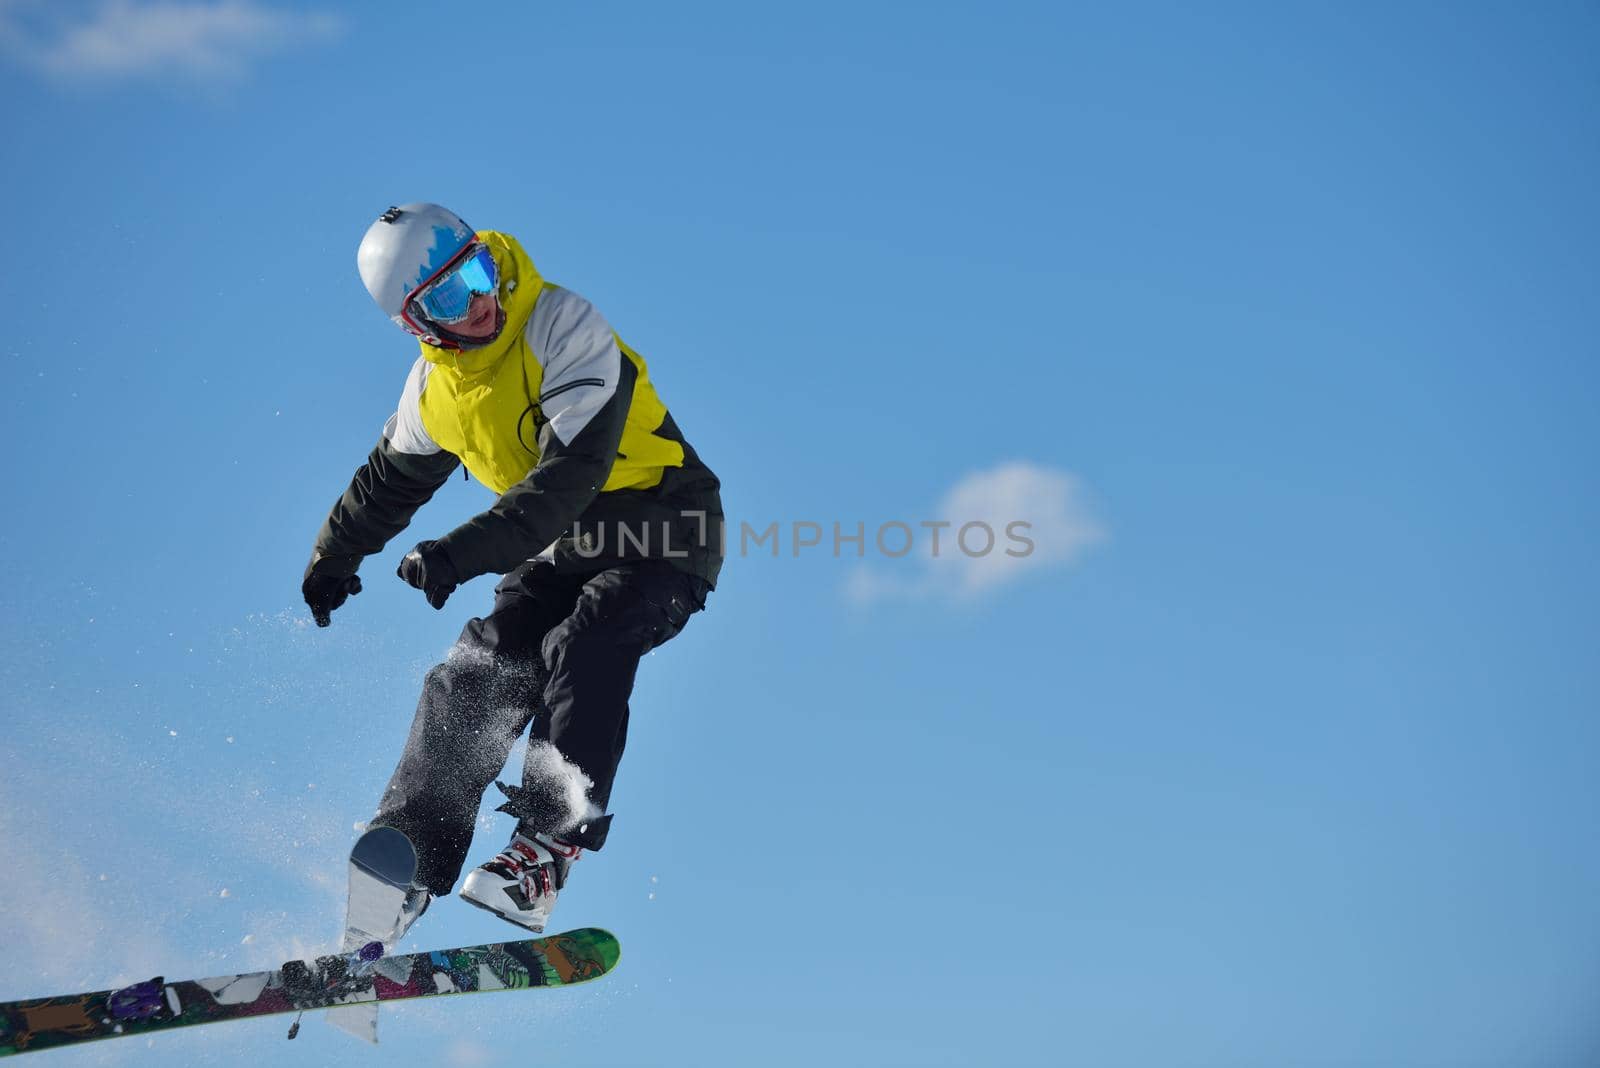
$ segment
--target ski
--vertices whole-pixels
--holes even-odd
[[[405,834],[389,826],[367,829],[352,849],[349,864],[349,892],[345,927],[339,952],[349,954],[372,942],[381,942],[386,953],[392,950],[402,924],[401,918],[417,869],[417,855],[413,844]],[[370,1043],[378,1043],[378,1004],[373,1002],[331,1009],[324,1017],[329,1024]]]
[[[598,928],[583,928],[547,937],[385,957],[381,943],[370,943],[353,952],[288,963],[276,970],[168,983],[161,977],[112,990],[0,1003],[0,1057],[106,1038],[142,1035],[169,1029],[266,1015],[451,994],[570,985],[603,976],[617,964],[621,949],[614,935]]]

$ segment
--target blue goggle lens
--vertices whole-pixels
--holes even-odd
[[[458,265],[432,284],[414,299],[426,317],[438,323],[446,324],[460,321],[468,316],[472,295],[480,293],[494,293],[497,288],[497,270],[493,257],[487,248],[480,245]]]

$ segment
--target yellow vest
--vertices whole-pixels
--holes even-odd
[[[476,478],[499,495],[526,477],[539,462],[538,435],[547,420],[539,405],[543,368],[523,334],[546,283],[514,236],[486,230],[476,235],[490,247],[500,273],[500,302],[507,318],[496,341],[484,347],[457,351],[420,343],[423,357],[433,364],[419,401],[423,425],[436,443],[459,458]],[[602,491],[651,488],[660,483],[665,468],[684,466],[683,445],[655,434],[668,412],[651,385],[645,361],[618,337],[619,350],[634,364],[637,375],[618,455]]]

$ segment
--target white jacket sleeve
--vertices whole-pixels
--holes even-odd
[[[396,411],[385,424],[382,435],[396,452],[409,455],[428,456],[441,452],[441,448],[428,432],[423,422],[420,408],[421,396],[433,365],[420,355],[410,371]]]
[[[524,333],[530,347],[544,369],[539,404],[561,442],[568,446],[615,394],[623,358],[610,325],[590,302],[572,291],[549,285],[542,293]]]

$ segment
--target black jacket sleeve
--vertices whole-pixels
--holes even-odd
[[[551,384],[540,399],[548,420],[539,432],[540,460],[528,476],[505,492],[494,506],[453,530],[439,541],[462,581],[486,573],[506,573],[535,556],[566,532],[596,498],[611,472],[627,417],[638,372],[614,344],[605,360],[587,359],[572,372],[584,376]],[[558,411],[561,406],[584,405],[584,390],[603,390],[610,382],[616,385],[610,396],[566,443],[557,432]]]
[[[397,452],[385,438],[381,438],[364,465],[356,471],[348,488],[335,504],[317,536],[307,574],[346,576],[355,574],[363,557],[380,551],[388,541],[406,527],[417,510],[432,497],[459,464],[454,454],[442,451],[433,455],[416,455]]]

